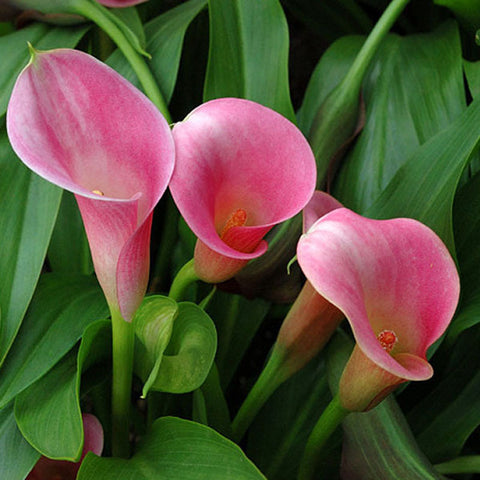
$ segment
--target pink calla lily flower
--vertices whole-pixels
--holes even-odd
[[[349,321],[357,343],[342,376],[339,393],[342,406],[350,411],[362,411],[373,407],[400,383],[410,380],[426,380],[432,376],[433,370],[426,358],[426,351],[445,331],[455,311],[459,296],[459,277],[454,263],[447,249],[434,232],[420,222],[410,219],[370,220],[343,208],[328,214],[317,221],[299,241],[297,253],[300,266],[317,292],[343,312]]]
[[[57,185],[74,193],[85,225],[97,276],[111,309],[119,310],[123,318],[129,321],[142,300],[147,285],[149,269],[149,244],[153,209],[166,189],[173,170],[174,160],[174,147],[168,124],[152,103],[139,91],[113,70],[87,54],[69,49],[60,49],[47,52],[35,52],[31,61],[18,78],[9,103],[7,115],[7,130],[13,149],[26,165],[39,175]]]
[[[80,460],[77,462],[73,462],[57,460],[53,460],[46,457],[41,457],[25,480],[74,480],[77,476],[78,471],[84,458],[88,452],[92,452],[99,456],[101,455],[103,448],[104,438],[102,426],[97,418],[91,414],[82,414],[83,427],[84,431],[84,444]]]
[[[268,249],[263,237],[275,225],[293,216],[303,208],[312,195],[315,187],[316,169],[313,153],[303,135],[290,121],[268,108],[251,101],[234,98],[222,98],[205,103],[190,113],[184,121],[175,125],[173,132],[176,148],[176,165],[170,186],[173,197],[184,219],[198,238],[195,254],[195,271],[200,279],[213,283],[222,282],[232,277],[251,259],[261,255]]]

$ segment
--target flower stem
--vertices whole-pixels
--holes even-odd
[[[458,457],[448,461],[438,464],[434,465],[435,469],[440,473],[444,475],[465,474],[469,474],[480,473],[480,455],[472,455],[468,456]]]
[[[331,436],[344,419],[350,412],[342,407],[338,395],[336,395],[324,411],[313,429],[308,439],[299,470],[298,480],[310,480],[314,478],[315,471],[317,460],[322,450]]]
[[[173,281],[169,292],[168,296],[176,301],[178,301],[182,299],[186,289],[190,284],[198,280],[198,277],[195,272],[194,263],[194,259],[191,259],[180,269]]]
[[[248,428],[255,417],[271,395],[286,378],[282,368],[283,364],[283,356],[275,347],[263,371],[245,400],[237,414],[232,424],[233,436],[233,440],[238,443],[243,437]]]
[[[117,308],[111,308],[112,326],[113,356],[112,408],[112,454],[117,457],[128,458],[130,455],[130,443],[129,438],[131,393],[134,347],[134,331],[133,324],[124,320]]]
[[[108,34],[122,52],[135,72],[140,82],[145,93],[156,106],[170,124],[172,121],[166,102],[151,71],[145,61],[133,46],[119,27],[111,18],[111,13],[104,7],[96,2],[92,2],[88,0],[78,2],[76,9],[78,13],[90,19]]]

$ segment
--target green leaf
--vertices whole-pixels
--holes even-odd
[[[5,405],[20,392],[42,376],[64,356],[80,338],[86,327],[95,320],[108,317],[108,309],[102,292],[94,277],[74,275],[45,274],[41,277],[38,287],[17,338],[2,368],[0,379],[0,407]]]
[[[152,390],[174,393],[185,393],[196,389],[203,383],[209,372],[216,352],[217,340],[215,327],[209,316],[198,306],[189,302],[178,303],[178,314],[175,320],[169,344],[162,357],[156,378],[151,386]],[[136,344],[140,346],[136,350],[135,371],[145,382],[155,366],[150,354],[140,341]],[[148,297],[147,302],[151,298],[167,298],[165,297]]]
[[[51,458],[75,461],[79,459],[83,444],[83,430],[79,399],[81,373],[95,363],[105,360],[110,354],[111,336],[110,321],[99,321],[90,325],[85,332],[78,353],[72,351],[44,376],[18,395],[15,402],[15,417],[20,430],[29,443],[44,455]]]
[[[238,97],[252,100],[274,109],[294,122],[295,117],[290,97],[288,79],[288,53],[289,45],[288,28],[284,13],[278,0],[233,0],[226,2],[222,0],[209,0],[210,32],[210,47],[204,91],[204,100],[225,97]]]
[[[461,334],[452,349],[442,352],[448,359],[448,366],[435,386],[428,394],[423,396],[409,413],[408,418],[422,449],[432,461],[437,462],[447,460],[458,456],[467,440],[480,424],[480,398],[478,394],[480,387],[480,359],[478,353],[478,344],[480,340],[480,324]]]
[[[190,0],[168,11],[145,25],[145,34],[147,39],[146,48],[152,57],[150,61],[150,66],[155,78],[166,101],[170,101],[175,86],[181,55],[183,42],[187,28],[193,20],[205,6],[207,0]],[[140,83],[133,70],[118,49],[109,58],[107,63],[114,68],[128,80],[140,89]]]
[[[56,48],[74,48],[88,29],[88,26],[72,27],[67,28],[46,26],[46,24],[33,24],[7,35],[0,37],[0,57],[2,60],[2,67],[0,71],[0,115],[3,115],[6,111],[11,92],[17,76],[26,65],[29,59],[29,52],[27,46],[28,41],[36,48],[40,50],[46,50]]]
[[[168,297],[158,296],[152,296],[144,299],[141,305],[135,314],[133,321],[136,336],[149,359],[149,363],[153,365],[152,369],[145,382],[141,396],[145,397],[158,376],[159,370],[163,359],[163,355],[170,341],[173,329],[174,322],[178,312],[178,307],[176,302]]]
[[[260,480],[265,478],[245,456],[238,446],[223,437],[208,427],[185,420],[172,417],[163,417],[154,422],[150,431],[141,441],[134,456],[128,460],[98,457],[89,452],[83,462],[77,478],[81,480],[96,480],[100,478],[104,480],[246,480]]]
[[[142,49],[145,49],[146,43],[145,33],[141,19],[136,8],[134,7],[125,7],[121,8],[114,8],[109,11],[116,16],[132,33],[135,37],[138,44]]]
[[[463,67],[464,65],[464,70],[469,89],[472,96],[474,99],[480,95],[480,61],[474,62],[470,62],[464,59]]]
[[[0,262],[0,308],[2,315],[0,326],[0,365],[1,365],[17,333],[35,288],[42,267],[61,198],[61,190],[37,176],[29,170],[17,159],[8,142],[5,127],[5,116],[0,121],[0,192],[2,203],[0,214],[1,249]]]
[[[420,147],[398,171],[375,203],[366,212],[368,216],[375,218],[386,218],[403,216],[414,218],[424,223],[434,230],[446,244],[453,254],[454,246],[452,224],[452,208],[455,192],[461,175],[477,145],[480,138],[480,99],[474,101],[461,116],[447,128],[441,131]]]
[[[0,451],[2,452],[0,456],[0,478],[11,480],[24,480],[41,455],[29,445],[18,430],[15,420],[12,405],[0,410]]]
[[[262,299],[249,300],[239,295],[234,296],[218,291],[207,308],[207,311],[215,321],[218,334],[218,347],[216,361],[223,387],[226,388],[234,375],[252,340],[262,323],[269,310],[270,304]]]
[[[297,477],[299,464],[307,439],[321,412],[328,404],[331,398],[325,374],[325,363],[322,357],[317,357],[303,369],[278,388],[259,413],[249,430],[248,439],[247,454],[265,473],[268,478],[279,480],[290,480]],[[330,465],[323,464],[322,475],[330,480],[334,480],[334,474],[340,459],[338,453],[329,452]],[[331,444],[338,448],[339,442],[335,439],[331,439]]]
[[[392,34],[386,37],[376,55],[363,84],[363,98],[366,108],[365,125],[349,155],[345,157],[335,185],[334,193],[343,204],[356,211],[365,211],[379,196],[402,165],[410,158],[417,148],[440,131],[447,127],[464,112],[466,106],[462,70],[461,46],[457,26],[451,21],[431,33],[400,37]]]
[[[391,480],[436,480],[444,478],[436,472],[418,446],[406,420],[396,403],[393,396],[389,396],[371,411],[362,413],[350,413],[343,422],[344,437],[343,444],[341,477],[353,480],[376,479],[387,478]],[[327,367],[331,389],[336,391],[344,366],[348,359],[352,348],[352,343],[343,332],[338,332],[330,343],[327,350],[328,358]]]
[[[73,194],[64,190],[62,197],[60,207],[48,250],[48,258],[51,269],[55,272],[90,274],[94,271],[89,247],[82,219],[76,202]]]
[[[365,40],[365,37],[357,36],[348,36],[341,38],[335,42],[325,51],[317,65],[310,79],[301,107],[297,113],[298,121],[298,125],[305,135],[308,136],[315,117],[319,109],[327,97],[341,81],[346,75]]]

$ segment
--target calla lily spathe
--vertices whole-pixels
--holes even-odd
[[[427,348],[442,335],[452,318],[459,299],[459,277],[454,263],[447,249],[434,232],[419,222],[411,219],[369,220],[343,207],[328,214],[317,221],[299,241],[297,252],[300,266],[317,292],[343,312],[349,321],[357,343],[340,382],[340,400],[343,407],[352,411],[362,411],[373,407],[400,383],[410,380],[426,380],[432,376],[433,370],[426,358]]]
[[[251,101],[234,98],[222,98],[205,103],[190,113],[184,121],[175,125],[173,132],[176,148],[176,165],[170,186],[173,197],[184,219],[198,238],[195,254],[195,270],[199,278],[208,282],[216,283],[229,279],[251,259],[261,255],[268,249],[263,237],[275,225],[291,217],[301,210],[312,196],[315,186],[316,170],[314,156],[307,142],[299,130],[289,121],[273,110]]]
[[[110,307],[120,311],[124,319],[129,320],[142,300],[147,285],[149,268],[149,245],[153,209],[166,189],[173,170],[174,160],[174,146],[168,124],[152,103],[140,92],[112,69],[85,53],[68,49],[60,49],[46,52],[35,52],[30,63],[17,79],[10,101],[7,114],[7,128],[10,141],[16,153],[26,165],[39,175],[57,185],[74,193],[82,215],[91,250],[96,273]]]

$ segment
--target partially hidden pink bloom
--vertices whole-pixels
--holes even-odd
[[[284,359],[285,368],[289,376],[302,368],[315,356],[320,352],[336,329],[344,316],[342,312],[317,292],[307,279],[302,289],[283,322],[276,341],[275,348]],[[306,232],[317,220],[333,210],[344,207],[341,203],[325,192],[316,191],[303,211],[303,231]]]
[[[25,480],[74,480],[76,477],[81,464],[84,458],[88,452],[92,452],[99,456],[101,455],[103,448],[104,438],[102,426],[99,421],[94,415],[88,414],[82,414],[84,434],[84,443],[80,461],[74,462],[50,459],[46,457],[41,457]]]
[[[312,196],[316,179],[316,168],[313,154],[307,142],[299,130],[284,117],[268,108],[251,101],[233,98],[222,98],[205,103],[190,113],[184,121],[175,125],[173,132],[176,148],[176,164],[170,187],[174,199],[183,217],[198,238],[195,254],[195,269],[198,276],[205,281],[215,283],[229,279],[251,259],[261,255],[267,250],[267,244],[263,237],[275,225],[291,217],[301,210]]]
[[[87,54],[69,49],[60,49],[47,52],[37,52],[17,80],[9,103],[7,115],[7,128],[10,141],[16,153],[26,165],[39,175],[57,185],[74,193],[85,225],[96,273],[110,307],[119,310],[125,320],[130,320],[145,294],[149,270],[149,244],[153,209],[167,187],[174,166],[174,147],[168,124],[152,103],[139,91],[113,70]]]
[[[426,380],[432,376],[433,370],[426,358],[427,348],[442,335],[452,318],[459,298],[459,280],[455,265],[447,249],[434,232],[420,222],[410,219],[374,220],[365,218],[347,209],[338,209],[319,219],[299,241],[297,253],[300,266],[317,292],[343,312],[349,321],[356,340],[356,345],[340,381],[340,400],[344,408],[353,411],[362,411],[373,407],[399,384],[409,380]]]

